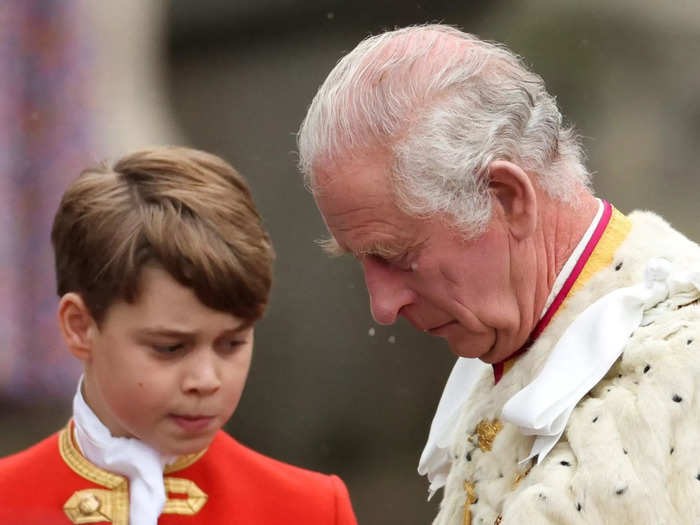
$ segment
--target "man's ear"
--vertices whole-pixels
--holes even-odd
[[[94,320],[82,298],[79,294],[71,292],[61,296],[58,308],[58,318],[60,331],[65,343],[74,356],[84,361],[89,361],[92,355],[93,341],[97,329],[97,325]]]
[[[537,225],[537,200],[535,188],[528,174],[517,165],[508,161],[499,160],[489,163],[489,187],[498,205],[502,208],[505,218],[509,225],[511,233],[519,240],[525,239],[534,233]]]

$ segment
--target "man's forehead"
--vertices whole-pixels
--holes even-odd
[[[365,151],[350,150],[332,158],[319,158],[313,165],[311,183],[314,192],[323,190],[328,187],[342,186],[369,180],[376,184],[383,182],[388,184],[391,170],[391,153],[382,147]]]

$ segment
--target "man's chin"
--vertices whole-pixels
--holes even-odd
[[[490,346],[482,345],[477,345],[461,339],[452,340],[448,339],[447,342],[453,354],[454,354],[458,357],[465,357],[469,359],[480,359],[485,363],[498,363],[500,360],[496,348],[496,339]]]
[[[459,357],[468,358],[477,358],[487,363],[494,363],[499,361],[494,355],[494,346],[492,346],[485,351],[473,345],[467,345],[463,343],[457,342],[453,344],[448,341],[449,346],[452,353]]]

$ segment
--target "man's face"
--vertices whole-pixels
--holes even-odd
[[[220,427],[230,418],[240,399],[249,368],[253,343],[253,327],[247,327],[235,316],[208,308],[199,301],[192,290],[181,285],[162,269],[147,266],[143,269],[139,298],[132,305],[121,300],[110,307],[100,327],[93,326],[91,340],[91,358],[86,362],[85,395],[89,405],[113,435],[138,438],[164,454],[180,455],[199,451],[207,447]]]
[[[439,217],[427,219],[415,218],[405,214],[394,204],[383,163],[375,162],[332,173],[321,172],[315,198],[329,230],[341,250],[354,254],[362,264],[373,316],[379,324],[392,324],[402,315],[417,329],[445,338],[454,354],[465,357],[478,357],[487,362],[497,362],[507,357],[523,343],[531,327],[532,315],[524,306],[522,297],[523,279],[512,260],[513,240],[504,217],[495,210],[487,231],[477,239],[466,241],[463,235]]]

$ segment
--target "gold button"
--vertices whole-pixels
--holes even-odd
[[[81,514],[86,516],[94,513],[98,511],[101,504],[99,499],[93,494],[87,494],[81,498],[79,503],[78,508]]]

